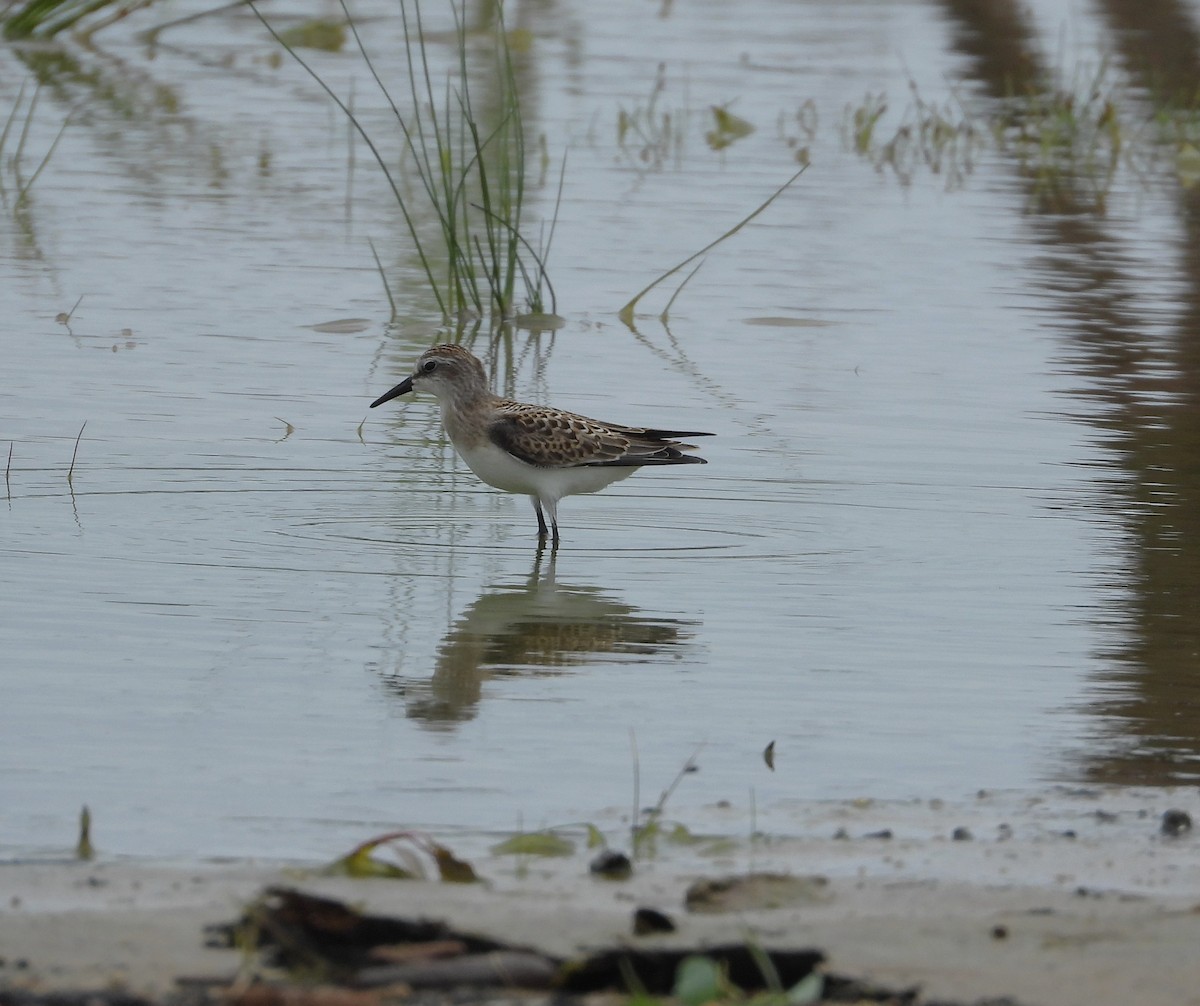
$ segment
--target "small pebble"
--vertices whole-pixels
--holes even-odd
[[[676,927],[672,919],[664,913],[652,908],[640,907],[634,912],[633,931],[635,935],[646,935],[656,933],[674,932]]]
[[[1000,940],[1006,939],[1009,934],[1007,927],[1003,925],[995,925],[990,932],[993,939]]]
[[[867,833],[862,837],[869,839],[876,839],[889,840],[893,838],[893,834],[891,829],[883,829],[878,831]]]
[[[1192,827],[1192,820],[1186,812],[1178,809],[1168,809],[1162,816],[1160,830],[1163,835],[1171,837],[1176,837],[1190,831]]]
[[[973,836],[970,830],[964,826],[959,826],[954,829],[951,836],[954,841],[969,841],[973,839]]]

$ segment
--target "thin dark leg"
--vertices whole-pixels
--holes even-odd
[[[548,530],[540,500],[533,496],[533,502],[538,521],[538,535],[539,541],[544,542],[548,534]],[[557,528],[555,525],[555,536],[554,540],[557,544]]]
[[[560,543],[560,536],[556,518],[555,516],[552,520],[552,545],[556,550]]]

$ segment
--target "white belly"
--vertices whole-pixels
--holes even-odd
[[[473,473],[484,482],[503,491],[537,497],[545,502],[556,501],[566,496],[597,491],[616,481],[627,477],[635,471],[635,467],[596,467],[544,468],[530,465],[514,457],[488,441],[483,441],[469,448],[456,444],[456,449]]]

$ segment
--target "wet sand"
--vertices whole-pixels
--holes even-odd
[[[481,854],[474,863],[487,882],[474,885],[327,878],[310,868],[255,863],[17,862],[0,865],[0,985],[46,990],[120,987],[151,995],[169,992],[179,978],[231,977],[248,962],[235,951],[205,947],[204,926],[229,921],[266,885],[281,884],[342,899],[372,913],[442,918],[458,928],[561,955],[616,944],[699,946],[756,936],[766,947],[822,949],[833,972],[898,988],[919,985],[926,997],[966,1002],[999,995],[1048,1006],[1126,1002],[1149,1006],[1200,1003],[1200,841],[1192,831],[1172,838],[1160,833],[1162,810],[1186,805],[1187,791],[1072,795],[948,807],[940,803],[823,805],[796,811],[826,837],[767,839],[716,854],[664,847],[623,883],[588,876],[589,851],[558,859],[514,859]],[[827,877],[817,896],[789,906],[704,914],[685,910],[684,893],[695,880],[765,870]],[[633,938],[631,915],[641,905],[667,912],[680,928],[669,937]],[[966,828],[971,837],[951,838],[954,828]]]

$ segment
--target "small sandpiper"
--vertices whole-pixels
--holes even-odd
[[[599,421],[551,407],[518,402],[491,394],[482,361],[459,345],[445,344],[427,349],[418,360],[413,374],[371,403],[372,408],[415,390],[429,390],[441,405],[443,425],[456,450],[477,477],[501,491],[529,495],[537,513],[539,542],[550,536],[555,547],[560,543],[556,504],[565,496],[597,491],[645,466],[707,463],[703,458],[685,453],[696,448],[675,438],[713,435],[708,433],[632,427]]]

